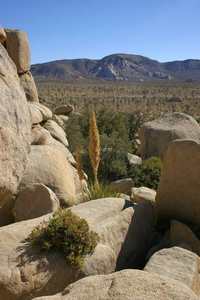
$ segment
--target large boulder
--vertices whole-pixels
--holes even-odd
[[[174,247],[169,249],[163,249],[155,253],[150,259],[144,269],[144,271],[154,273],[172,278],[179,281],[183,283],[193,290],[195,294],[198,294],[200,289],[200,274],[199,276],[200,268],[200,258],[196,254],[192,252],[179,247]]]
[[[17,71],[20,75],[21,74],[30,70],[30,62],[31,58],[29,41],[27,36],[26,33],[20,30],[13,29],[9,29],[5,28],[6,37],[5,46],[7,50],[9,55],[17,67]]]
[[[31,151],[29,157],[29,161],[19,187],[20,190],[26,187],[31,184],[37,183],[41,183],[49,187],[54,191],[60,202],[61,206],[71,206],[76,202],[74,177],[72,169],[65,155],[65,153],[60,146],[52,144],[53,145],[31,145]]]
[[[32,129],[31,138],[31,144],[36,145],[53,145],[60,146],[64,152],[68,161],[71,165],[76,167],[76,162],[73,156],[67,148],[61,143],[52,137],[52,136],[48,130],[38,124]]]
[[[157,192],[156,199],[155,209],[158,223],[168,227],[171,219],[175,219],[187,223],[200,225],[200,143],[192,140],[176,140],[171,143],[164,160],[162,172]]]
[[[142,164],[142,160],[141,157],[138,156],[130,153],[127,153],[127,158],[129,166],[133,166]]]
[[[51,110],[47,107],[39,103],[35,102],[29,102],[28,104],[30,112],[32,124],[36,124],[47,120],[52,119],[52,114]]]
[[[69,286],[61,293],[51,296],[45,296],[32,299],[35,300],[77,300],[75,299],[86,300],[124,300],[165,300],[195,300],[199,299],[190,288],[178,281],[164,276],[137,270],[122,270],[122,271],[107,275],[92,276],[84,278]]]
[[[113,181],[110,185],[119,192],[122,193],[123,193],[130,196],[131,194],[131,190],[134,186],[133,179],[131,178],[124,178],[126,179],[116,180],[118,181]]]
[[[131,190],[131,200],[132,198],[134,202],[139,203],[150,203],[154,206],[155,203],[156,191],[153,190],[149,188],[142,186],[143,187],[135,188],[133,187]]]
[[[29,112],[24,91],[20,84],[18,76],[16,71],[16,67],[8,55],[4,47],[0,44],[0,93],[0,143],[1,147],[0,152],[0,206],[15,193],[22,176],[27,163],[29,151],[30,151],[30,143],[31,125]]]
[[[55,109],[54,114],[57,115],[67,115],[71,114],[74,110],[74,107],[71,105],[65,105],[61,106]]]
[[[65,124],[62,119],[63,118],[59,118],[61,117],[57,115],[53,115],[52,120],[56,122],[63,130],[65,126]],[[68,118],[67,115],[66,117]]]
[[[13,299],[17,300],[30,299],[37,296],[50,295],[63,291],[65,287],[83,277],[93,275],[113,273],[114,271],[129,267],[136,267],[147,246],[149,237],[152,230],[154,219],[152,207],[147,204],[139,204],[134,206],[132,202],[117,198],[108,198],[104,199],[98,199],[75,206],[71,208],[74,213],[87,220],[91,229],[96,231],[100,237],[100,241],[95,250],[94,254],[86,256],[83,268],[78,270],[67,263],[63,254],[53,250],[47,251],[43,251],[37,246],[31,246],[29,242],[29,236],[32,229],[42,221],[48,219],[50,214],[39,218],[13,224],[0,228],[0,259],[1,263],[0,274],[0,300],[8,300]]]
[[[154,120],[150,122],[148,122],[141,126],[139,133],[139,137],[141,144],[138,148],[137,153],[139,155],[144,159],[154,156],[159,157],[163,159],[169,146],[170,142],[176,139],[190,139],[200,141],[200,127],[196,121],[190,116],[185,114],[175,112],[177,113],[169,113],[165,114]]]
[[[39,217],[55,211],[60,206],[59,201],[56,196],[51,189],[42,184],[37,183],[29,186],[28,186],[20,191],[18,195],[13,208],[12,211],[16,221],[28,220],[30,219]]]
[[[21,75],[20,76],[20,83],[23,87],[26,95],[27,101],[32,102],[39,102],[38,94],[34,79],[30,71],[29,71]]]
[[[45,124],[44,127],[49,131],[52,136],[53,137],[60,142],[66,147],[68,147],[68,142],[66,137],[66,133],[64,131],[56,122],[52,120],[48,120]]]
[[[184,243],[185,244],[187,244],[191,249],[194,252],[199,256],[200,256],[200,241],[189,227],[183,223],[176,220],[172,220],[171,222],[170,231],[170,240],[171,246],[177,246]]]

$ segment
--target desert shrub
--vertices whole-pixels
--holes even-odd
[[[65,129],[66,134],[69,144],[68,148],[71,153],[74,154],[75,154],[76,150],[78,145],[82,146],[84,143],[84,139],[80,125],[80,120],[81,116],[77,115],[72,116],[74,117],[68,118],[70,119],[66,122]]]
[[[131,143],[127,138],[126,136],[120,135],[116,132],[114,132],[108,137],[105,133],[101,138],[101,150],[99,170],[98,173],[99,179],[103,180],[112,181],[116,180],[121,179],[127,176],[127,152],[131,152],[132,148],[131,147]]]
[[[136,165],[131,167],[129,171],[129,175],[133,180],[135,187],[145,186],[146,187],[151,188],[156,190],[158,186],[160,179],[162,167],[162,160],[157,157],[153,157],[149,159],[144,161],[143,161],[141,165]]]
[[[137,136],[140,126],[144,123],[146,118],[145,114],[138,110],[128,113],[125,114],[125,123],[128,133],[130,141],[134,140]]]
[[[127,139],[128,139],[128,132],[126,128],[125,116],[121,113],[120,112],[116,112],[106,107],[102,107],[96,114],[97,124],[99,132],[100,135],[106,134],[109,138],[114,132],[118,133],[118,135],[122,136]]]
[[[63,253],[70,264],[78,268],[82,267],[84,263],[84,259],[87,254],[92,254],[99,240],[99,237],[97,233],[89,230],[89,226],[86,220],[81,218],[73,213],[70,209],[63,209],[59,208],[52,216],[48,221],[43,222],[32,230],[30,238],[33,245],[40,245],[43,250],[47,250],[53,248]]]

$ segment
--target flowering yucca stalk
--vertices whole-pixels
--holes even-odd
[[[83,201],[85,201],[85,198],[83,190],[83,186],[82,181],[84,178],[84,174],[82,165],[82,161],[80,153],[80,145],[79,145],[76,150],[76,167],[80,182],[81,188],[81,190]]]
[[[97,190],[98,186],[98,181],[97,177],[98,169],[100,158],[100,143],[99,134],[96,122],[95,116],[95,112],[93,111],[90,118],[90,137],[89,150],[89,154],[91,162],[93,168],[95,184],[95,187]]]

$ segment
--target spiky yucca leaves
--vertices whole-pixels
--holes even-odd
[[[98,169],[100,158],[100,143],[99,134],[96,122],[95,113],[94,111],[93,111],[90,118],[90,137],[89,150],[89,154],[91,162],[93,168],[95,184],[95,187],[98,188],[98,181],[97,177]]]
[[[84,178],[84,174],[82,165],[82,161],[80,153],[80,145],[79,145],[76,150],[76,167],[80,182],[82,197],[82,198],[85,203],[85,198],[84,194],[82,181]]]
[[[109,197],[120,198],[121,197],[121,193],[120,193],[112,186],[109,183],[105,182],[100,182],[98,186],[98,188],[95,188],[94,184],[92,181],[88,183],[88,186],[89,192],[86,194],[85,201],[96,200],[94,199],[105,198]]]

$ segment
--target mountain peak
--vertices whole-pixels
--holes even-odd
[[[144,56],[129,54],[120,53],[108,55],[99,60],[82,59],[64,60],[59,60],[41,64],[32,65],[31,71],[36,80],[61,80],[76,79],[80,78],[85,79],[120,80],[127,80],[131,81],[136,80],[156,80],[160,79],[167,80],[180,80],[184,81],[189,80],[200,80],[200,60],[194,60],[190,59],[183,61],[178,61],[162,63]]]

